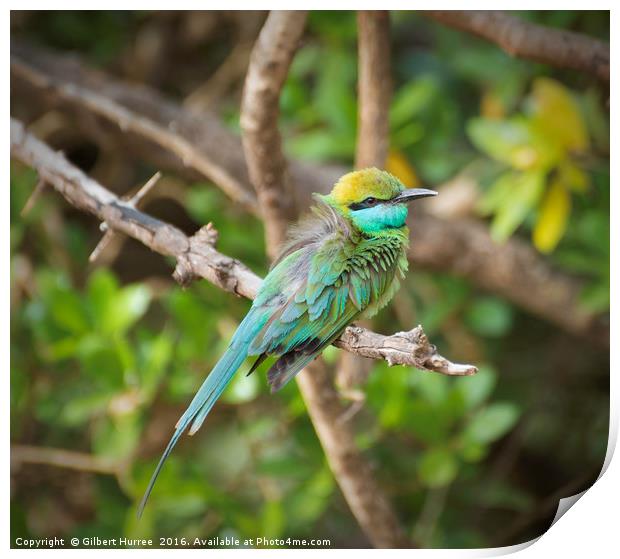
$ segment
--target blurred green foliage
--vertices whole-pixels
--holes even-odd
[[[12,505],[12,536],[120,537],[325,537],[336,547],[367,546],[336,485],[295,384],[271,396],[264,381],[264,366],[249,378],[239,373],[198,435],[180,444],[165,467],[141,522],[135,521],[135,508],[175,422],[208,371],[222,353],[249,304],[201,281],[184,290],[173,284],[161,257],[128,240],[112,267],[90,267],[86,261],[100,234],[90,218],[69,210],[59,197],[46,192],[26,216],[19,215],[38,179],[32,171],[13,164],[11,174],[12,309],[11,314],[11,435],[13,443],[74,450],[115,463],[114,475],[93,475],[26,464],[16,469]],[[461,278],[413,269],[393,305],[377,318],[373,327],[384,332],[409,329],[419,322],[448,357],[481,365],[476,377],[454,379],[376,361],[364,390],[367,402],[354,418],[359,445],[368,454],[408,533],[422,546],[469,547],[514,543],[541,533],[538,509],[545,497],[569,481],[601,466],[607,442],[607,356],[572,342],[565,333],[524,313],[500,296],[482,292]],[[392,14],[394,95],[390,112],[391,144],[388,166],[408,184],[439,184],[467,168],[478,184],[478,207],[499,242],[514,234],[527,237],[561,269],[588,279],[582,303],[600,313],[609,307],[609,221],[608,118],[599,92],[583,77],[508,57],[494,46],[402,11]],[[281,99],[285,149],[293,156],[311,161],[353,164],[357,115],[355,14],[348,12],[311,12],[305,42],[295,59]],[[149,13],[48,12],[27,17],[15,33],[57,48],[77,50],[92,62],[118,71],[136,33],[165,24]],[[210,183],[185,184],[183,223],[190,228],[212,221],[220,232],[219,249],[266,273],[262,224],[235,208]],[[609,15],[588,12],[522,13],[540,23],[602,35]],[[223,97],[218,108],[232,128],[238,127],[238,95]],[[170,76],[156,85],[169,92],[183,89],[174,70],[184,66],[171,49]],[[339,351],[330,347],[325,357],[332,366],[339,360]],[[509,527],[525,520],[525,529],[510,535]],[[138,183],[148,173],[141,167],[132,175]],[[209,41],[195,48],[208,57]]]

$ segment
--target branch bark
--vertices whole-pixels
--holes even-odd
[[[349,327],[334,344],[335,346],[362,357],[386,360],[390,366],[395,365],[406,365],[411,359],[412,354],[416,355],[418,360],[425,364],[424,369],[428,369],[451,376],[469,376],[476,373],[477,369],[471,365],[451,363],[441,356],[437,354],[420,325],[410,331],[396,333],[390,336],[385,336],[360,327]]]
[[[11,445],[11,462],[17,466],[25,463],[36,464],[41,464],[81,471],[118,476],[122,469],[122,465],[114,461],[84,453],[61,449],[31,446],[27,445]]]
[[[297,214],[295,199],[291,194],[286,160],[283,154],[278,126],[279,103],[280,93],[305,21],[305,13],[301,17],[291,12],[271,12],[261,32],[254,48],[245,84],[241,115],[243,142],[251,178],[265,217],[266,239],[270,257],[275,257],[278,248],[285,239],[288,221]],[[398,548],[411,546],[388,500],[376,481],[370,465],[355,443],[355,434],[350,424],[340,420],[345,413],[324,362],[319,357],[295,377],[330,467],[353,514],[373,546],[381,548]]]
[[[429,11],[421,13],[441,23],[478,36],[496,44],[510,55],[564,68],[570,68],[591,74],[600,80],[610,82],[610,55],[609,46],[601,41],[579,33],[556,29],[532,23],[500,11],[455,11]]]
[[[358,16],[358,55],[359,59],[358,98],[359,109],[358,116],[358,129],[355,167],[359,169],[369,167],[384,168],[389,146],[389,108],[392,90],[390,64],[389,11],[359,11]]]
[[[307,11],[271,11],[253,48],[243,93],[240,118],[243,146],[251,182],[255,187],[264,216],[267,250],[270,258],[274,259],[284,239],[287,227],[296,218],[296,195],[291,183],[287,168],[287,163],[282,149],[280,133],[278,127],[280,93],[303,32],[307,15]]]
[[[517,238],[512,239],[500,247],[489,237],[487,225],[473,220],[439,220],[425,213],[417,213],[409,220],[413,241],[409,250],[410,260],[430,269],[445,270],[445,263],[449,261],[451,273],[468,279],[478,286],[506,298],[522,308],[554,324],[575,335],[584,337],[600,346],[609,346],[609,326],[603,318],[598,318],[579,303],[582,284],[571,277],[553,268],[527,243]]]
[[[193,178],[213,176],[199,173],[196,159],[187,158],[184,165],[182,153],[174,154],[169,146],[178,145],[164,135],[179,136],[192,147],[195,157],[205,158],[221,167],[230,181],[228,189],[216,182],[237,203],[256,215],[261,213],[250,181],[240,140],[224,128],[219,120],[210,113],[192,113],[167,100],[153,90],[140,86],[127,84],[84,67],[73,58],[21,45],[12,45],[11,84],[13,94],[31,98],[33,105],[46,109],[53,107],[77,116],[75,123],[97,141],[101,140],[92,117],[116,145],[155,164]],[[573,334],[595,340],[601,345],[609,346],[608,322],[580,307],[578,297],[583,285],[578,279],[555,269],[528,244],[514,237],[501,246],[494,243],[483,223],[470,220],[441,218],[414,208],[412,223],[414,241],[409,254],[413,265],[466,277],[475,285],[499,294],[515,304]],[[340,167],[307,166],[293,161],[290,165],[291,180],[298,188],[300,207],[309,204],[311,192],[325,192],[346,170]],[[151,121],[152,127],[127,126],[126,122],[138,118]],[[154,127],[162,133],[154,136],[147,133]]]
[[[157,252],[176,258],[175,278],[184,285],[198,277],[203,277],[225,290],[252,299],[257,291],[262,280],[239,261],[219,253],[214,247],[217,237],[215,230],[208,224],[190,238],[173,226],[145,214],[119,198],[67,161],[63,155],[54,151],[26,131],[19,121],[11,119],[11,155],[36,169],[40,177],[57,190],[70,204],[103,220],[110,229],[127,234]],[[316,363],[298,380],[309,411],[336,477],[355,515],[374,545],[378,547],[403,547],[409,545],[385,496],[378,487],[372,475],[372,469],[356,447],[354,434],[348,424],[338,419],[345,413],[325,367]],[[451,375],[474,374],[475,367],[451,363],[437,354],[419,326],[410,333],[400,333],[393,337],[382,336],[358,327],[349,327],[336,343],[342,348],[367,356],[386,359],[392,363],[406,364]]]
[[[359,11],[357,16],[358,28],[358,125],[356,147],[355,167],[359,169],[371,167],[384,168],[389,150],[389,107],[392,93],[390,63],[389,11]],[[356,355],[345,352],[340,356],[336,373],[336,385],[343,396],[361,402],[365,393],[359,389],[365,382],[370,372],[370,362]]]
[[[129,202],[121,199],[77,168],[61,154],[53,150],[25,130],[21,122],[11,119],[11,156],[34,168],[41,179],[58,191],[71,205],[93,215],[107,224],[108,228],[132,237],[155,252],[176,258],[175,279],[184,285],[199,277],[206,279],[224,290],[250,299],[254,298],[262,280],[240,261],[225,255],[216,250],[217,233],[211,224],[204,226],[194,235],[189,237],[175,227],[138,210]],[[433,353],[433,346],[422,338],[412,345],[410,358],[402,357],[398,339],[394,340],[395,351],[390,353],[390,337],[380,336],[381,345],[376,348],[383,358],[392,357],[393,362],[425,369],[429,358]],[[368,349],[357,349],[351,338],[342,337],[342,348],[365,355]],[[362,329],[361,335],[363,340],[379,335]],[[453,364],[454,368],[446,374],[459,374],[461,365]],[[359,336],[358,328],[353,328],[352,335]]]

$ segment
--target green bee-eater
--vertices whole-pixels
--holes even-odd
[[[215,366],[176,425],[176,429],[155,470],[138,510],[141,514],[163,464],[186,429],[193,435],[199,428],[235,373],[248,356],[258,356],[250,373],[269,355],[278,358],[268,372],[268,381],[273,391],[280,389],[337,338],[353,320],[372,316],[391,300],[408,266],[406,255],[409,232],[405,223],[408,212],[408,203],[418,198],[437,195],[435,191],[424,189],[406,189],[399,180],[387,172],[372,168],[348,173],[337,182],[329,195],[314,195],[316,202],[310,216],[291,229],[290,237],[265,278],[249,311],[235,332],[227,350]]]

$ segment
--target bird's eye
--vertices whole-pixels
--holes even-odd
[[[372,207],[381,201],[373,197],[368,197],[360,202],[354,203],[348,206],[350,209],[355,211],[364,209]]]

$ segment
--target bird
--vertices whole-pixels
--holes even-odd
[[[196,433],[234,375],[249,355],[257,357],[247,374],[251,374],[268,356],[277,358],[266,374],[272,392],[279,390],[342,334],[345,328],[355,320],[372,317],[392,299],[408,269],[406,254],[409,243],[409,231],[406,223],[409,203],[416,199],[438,195],[435,191],[424,188],[407,188],[392,174],[374,167],[351,172],[339,178],[328,195],[313,194],[314,202],[308,214],[288,230],[288,236],[261,285],[249,311],[234,333],[226,351],[208,375],[186,410],[175,425],[175,430],[156,467],[137,510],[137,516],[141,516],[161,470],[176,444],[186,430],[192,435]]]

